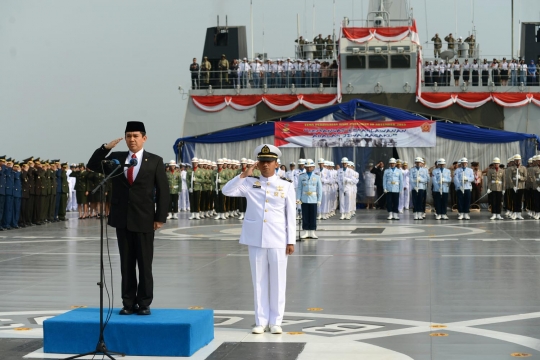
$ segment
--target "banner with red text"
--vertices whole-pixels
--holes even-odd
[[[282,147],[434,147],[436,143],[436,121],[413,121],[369,121],[303,122],[275,122],[275,146]]]

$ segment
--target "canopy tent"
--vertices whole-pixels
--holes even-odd
[[[397,156],[403,160],[411,162],[417,155],[426,158],[429,166],[439,158],[445,158],[449,164],[462,157],[466,157],[471,161],[479,161],[482,168],[486,167],[494,157],[499,157],[504,161],[518,152],[525,159],[532,157],[540,144],[540,138],[536,135],[481,128],[474,125],[453,123],[446,121],[439,121],[436,128],[437,142],[436,147],[426,148],[372,148],[352,147],[330,148],[282,148],[282,163],[288,167],[289,163],[298,160],[302,149],[307,158],[317,159],[321,157],[338,163],[343,156],[355,161],[357,172],[362,173],[370,163],[375,163],[381,160],[386,163],[390,157]],[[236,159],[253,157],[252,152],[255,147],[263,142],[274,143],[274,122],[270,122],[238,128],[230,129],[206,135],[180,138],[175,142],[174,149],[180,161],[187,162],[194,156],[216,160],[223,157]],[[402,110],[357,99],[347,102],[309,111],[292,116],[281,121],[324,121],[357,120],[383,120],[387,121],[418,120],[426,121],[425,117]],[[359,184],[359,197],[363,194],[363,183],[362,178]],[[183,145],[181,154],[179,154],[179,144]]]

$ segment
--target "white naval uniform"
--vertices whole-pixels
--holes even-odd
[[[190,207],[189,199],[189,195],[187,183],[187,171],[182,169],[181,173],[182,185],[182,189],[179,195],[179,209],[182,210],[188,210]]]
[[[411,190],[409,184],[410,184],[409,173],[409,169],[403,170],[405,169],[401,169],[401,170],[403,174],[403,182],[404,186],[403,190],[400,194],[399,199],[399,203],[398,208],[399,212],[402,212],[403,208],[409,209],[410,196],[410,192]]]
[[[296,244],[296,212],[295,207],[296,195],[293,183],[275,176],[268,178],[262,176],[241,178],[239,174],[227,183],[222,189],[223,195],[235,197],[245,197],[247,201],[247,208],[240,238],[240,243],[249,246],[249,255],[254,292],[256,326],[281,325],[285,307],[286,277],[287,260],[286,249],[287,244]]]
[[[356,211],[356,202],[357,184],[359,180],[357,172],[349,168],[345,172],[343,181],[344,185],[345,212],[348,213]]]
[[[368,197],[375,197],[376,195],[375,186],[374,181],[375,183],[375,174],[372,174],[369,169],[364,172],[364,184],[365,196]]]
[[[74,177],[70,177],[69,175],[71,174],[72,170],[68,169],[66,172],[67,177],[68,181],[68,186],[69,190],[68,194],[67,211],[77,211],[78,206],[77,204],[75,186],[76,182],[76,178]]]

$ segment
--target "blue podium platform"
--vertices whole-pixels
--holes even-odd
[[[104,332],[106,346],[109,350],[135,356],[190,356],[214,339],[214,329],[213,310],[161,309],[152,309],[152,316],[142,316],[134,315],[122,316],[118,314],[120,309],[113,309],[113,314]],[[47,320],[43,322],[44,336],[44,353],[78,354],[95,350],[99,337],[99,308],[79,308]],[[104,319],[107,314],[104,310]]]

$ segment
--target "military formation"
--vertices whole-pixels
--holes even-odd
[[[495,157],[490,165],[484,170],[480,170],[478,162],[471,162],[470,168],[468,158],[462,158],[448,167],[445,158],[438,159],[431,168],[427,168],[423,157],[416,157],[412,169],[402,169],[402,160],[393,158],[389,160],[390,167],[384,171],[382,185],[383,193],[375,202],[385,202],[389,220],[399,220],[399,214],[403,212],[403,196],[406,192],[410,196],[414,220],[424,220],[426,216],[426,206],[427,192],[431,191],[433,202],[433,212],[436,220],[449,220],[447,213],[448,209],[457,210],[457,220],[470,220],[470,210],[475,206],[479,210],[479,201],[486,196],[491,214],[490,220],[503,220],[503,209],[506,218],[514,220],[524,220],[524,212],[532,219],[540,220],[540,156],[535,155],[523,165],[521,156],[517,154],[507,160],[507,165],[502,164],[500,159]],[[481,195],[485,180],[486,192]],[[409,205],[407,200],[405,208]]]
[[[70,189],[68,179],[68,163],[62,163],[58,160],[43,160],[30,158],[19,161],[0,155],[0,231],[17,229],[37,225],[42,225],[49,222],[65,221],[68,204],[68,200]]]

